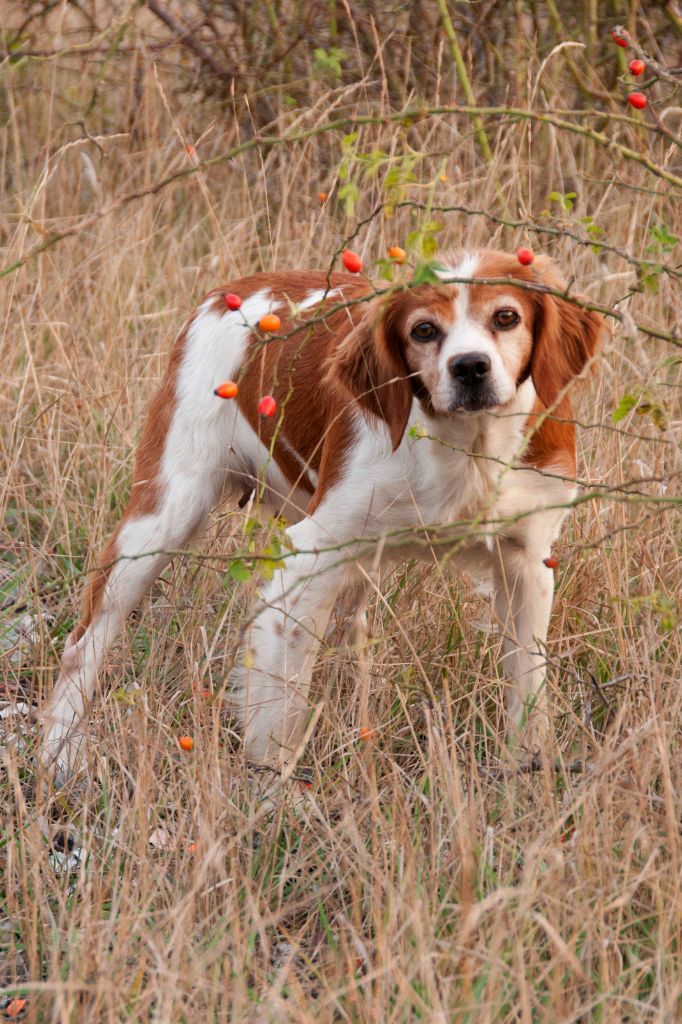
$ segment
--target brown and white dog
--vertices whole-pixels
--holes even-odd
[[[543,564],[575,492],[575,437],[567,391],[597,349],[603,318],[553,294],[516,287],[512,281],[563,288],[553,263],[541,256],[528,268],[506,253],[485,250],[446,259],[441,283],[419,285],[376,296],[368,280],[320,272],[260,273],[230,284],[243,303],[235,312],[226,308],[223,290],[212,293],[194,313],[176,340],[165,377],[154,399],[138,451],[129,506],[98,561],[85,594],[83,616],[67,640],[58,681],[46,712],[42,759],[68,774],[81,739],[81,721],[94,693],[98,669],[125,620],[170,559],[170,552],[183,548],[224,494],[240,497],[256,489],[263,504],[288,519],[291,552],[262,593],[262,605],[250,628],[248,665],[238,669],[234,689],[243,727],[247,758],[275,768],[285,766],[303,735],[314,659],[337,599],[380,554],[383,565],[416,555],[451,557],[466,569],[493,577],[496,616],[504,637],[503,666],[508,680],[508,731],[526,750],[534,745],[546,719],[544,646],[552,602],[553,573]],[[266,339],[256,326],[262,316],[275,310],[283,322],[278,335]],[[270,420],[258,416],[258,399],[268,392],[277,398],[279,413]],[[239,397],[229,402],[214,396],[214,388],[227,379],[239,382]],[[456,544],[447,530],[436,536],[425,527],[459,523]],[[464,283],[471,279],[512,279],[506,284]]]

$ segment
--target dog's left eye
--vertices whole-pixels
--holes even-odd
[[[517,325],[520,321],[520,316],[512,309],[507,308],[496,311],[493,317],[493,323],[496,328],[504,330],[509,329]]]
[[[418,322],[411,330],[410,334],[413,339],[420,342],[429,342],[435,340],[439,333],[438,328],[433,324],[429,322]]]

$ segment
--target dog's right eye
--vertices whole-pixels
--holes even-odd
[[[410,334],[413,339],[419,342],[429,342],[434,340],[438,337],[440,332],[436,326],[429,322],[418,322],[411,330]]]
[[[502,330],[507,330],[516,327],[521,319],[519,315],[515,310],[508,308],[504,308],[496,311],[493,317],[493,324],[495,328]]]

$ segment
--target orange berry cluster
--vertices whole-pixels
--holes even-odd
[[[239,392],[239,386],[235,381],[229,380],[222,383],[214,389],[214,394],[222,399],[228,400],[236,398]],[[281,328],[281,320],[276,314],[265,314],[259,321],[258,326],[264,333],[275,333]],[[259,414],[268,417],[274,416],[277,410],[277,403],[273,396],[265,395],[259,401],[257,408]],[[241,308],[242,300],[240,296],[227,290],[224,295],[225,306],[231,311],[236,311]],[[191,738],[181,737],[179,742],[183,750],[192,748],[183,746],[183,740],[191,742]]]

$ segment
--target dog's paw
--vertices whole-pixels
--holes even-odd
[[[77,772],[81,761],[81,750],[84,738],[82,732],[69,730],[63,723],[48,723],[45,728],[39,755],[39,760],[43,768],[52,771],[55,784],[60,788],[72,779]]]
[[[255,765],[249,772],[249,792],[255,804],[257,818],[267,818],[282,810],[292,812],[294,816],[306,818],[310,812],[313,803],[310,782],[300,777],[283,777],[280,771]]]

